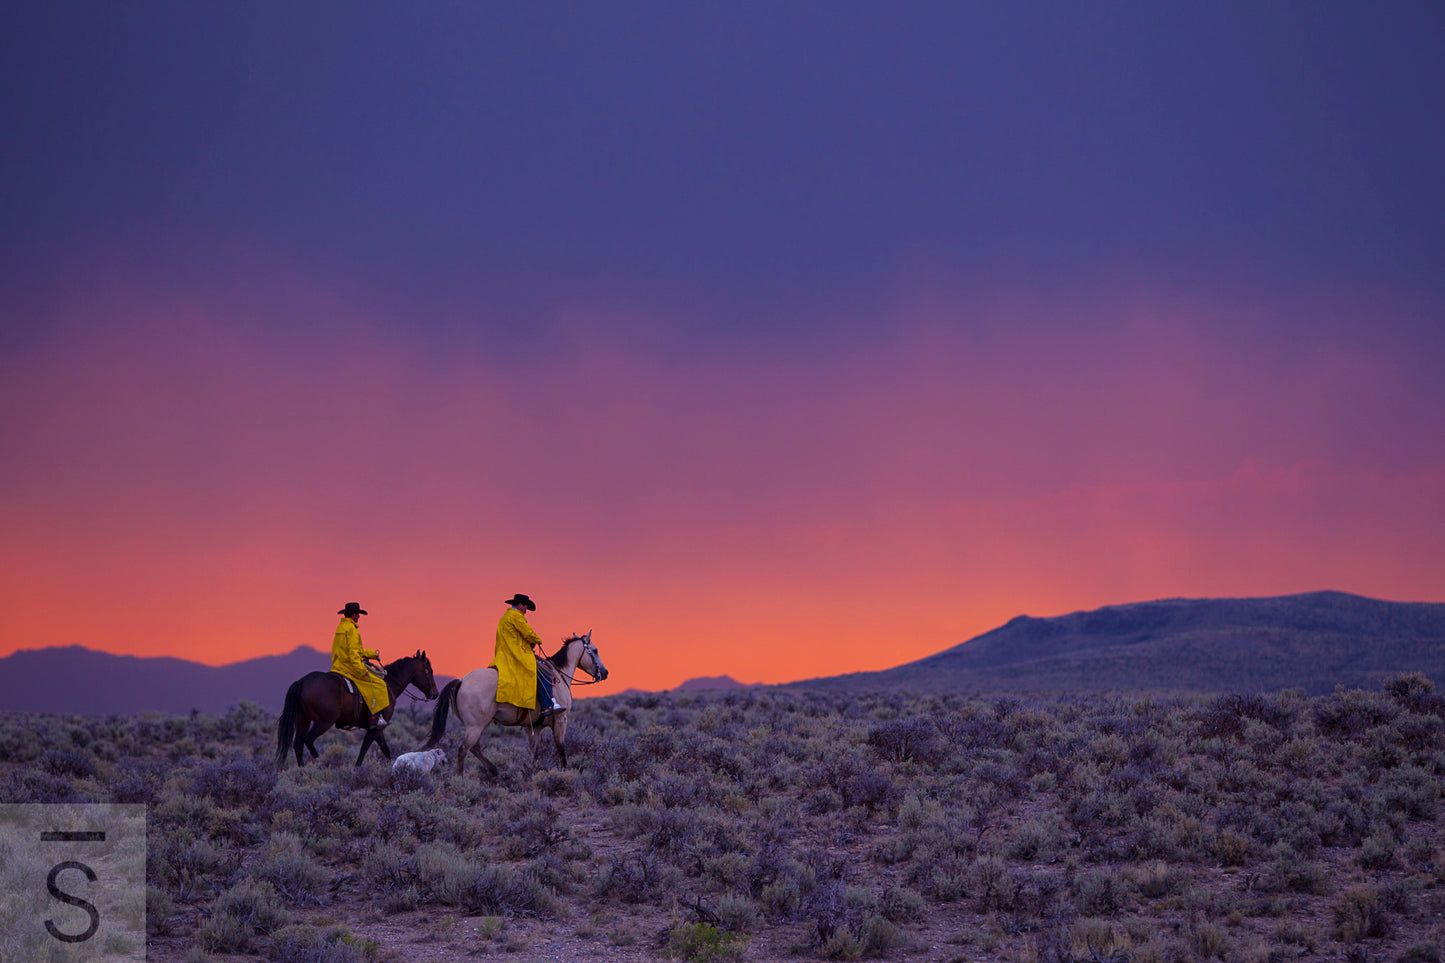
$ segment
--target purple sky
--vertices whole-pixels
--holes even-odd
[[[67,600],[100,597],[114,607],[116,650],[191,653],[215,597],[244,589],[255,612],[202,658],[326,643],[329,613],[352,596],[397,600],[376,631],[428,641],[467,611],[451,672],[486,643],[495,602],[517,590],[555,601],[543,637],[594,627],[630,660],[631,679],[658,685],[721,671],[777,682],[828,650],[850,668],[880,667],[942,648],[1009,618],[1158,596],[1343,589],[1400,598],[1437,598],[1445,566],[1445,389],[1445,8],[1437,4],[503,4],[30,4],[0,13],[0,501],[0,650],[91,639]],[[727,661],[690,671],[684,641],[733,640]],[[771,592],[786,596],[792,614],[756,636],[752,612]]]

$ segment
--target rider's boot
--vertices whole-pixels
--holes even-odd
[[[388,720],[379,714],[377,714],[372,716],[369,727],[373,729],[380,729],[385,727],[389,724]]]

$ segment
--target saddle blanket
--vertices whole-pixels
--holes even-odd
[[[405,770],[413,770],[419,772],[428,772],[445,760],[447,754],[444,749],[437,748],[429,750],[400,754],[393,762],[392,771],[396,773]]]

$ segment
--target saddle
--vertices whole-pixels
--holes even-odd
[[[549,681],[554,688],[563,681],[561,673],[550,660],[544,657],[536,656],[538,680],[544,677]],[[544,717],[540,717],[533,723],[534,727],[539,727],[544,724]],[[523,712],[530,711],[518,706],[512,706]],[[538,699],[542,698],[539,692]]]
[[[353,703],[353,712],[350,718],[364,720],[369,724],[371,714],[368,709],[363,698],[353,680],[346,676],[333,670],[327,670],[329,674],[341,680],[352,697]],[[343,722],[339,719],[335,724],[336,728],[346,730],[365,727],[352,722]]]
[[[549,659],[540,656],[536,658],[537,664],[537,670],[540,675],[545,675],[554,686],[562,680],[561,673]]]

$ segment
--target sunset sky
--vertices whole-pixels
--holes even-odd
[[[503,598],[530,593],[544,641],[591,629],[612,674],[595,692],[668,687],[700,674],[769,682],[892,666],[952,646],[1022,613],[1041,616],[1159,597],[1252,596],[1335,589],[1394,600],[1445,601],[1445,5],[1436,4],[1016,3],[93,4],[9,3],[0,18],[0,652],[66,644],[219,663],[329,643],[342,602],[362,601],[364,639],[391,659],[425,646],[440,671],[456,675],[489,661]]]

